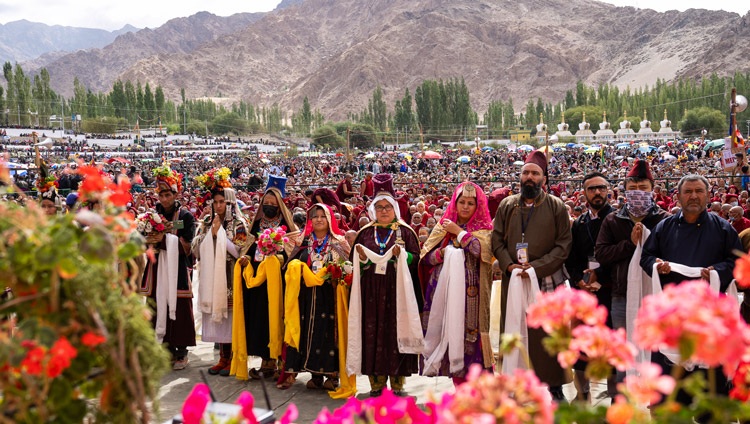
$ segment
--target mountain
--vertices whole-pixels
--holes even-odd
[[[45,24],[32,22],[25,20],[19,20],[0,25],[0,64],[9,61],[13,63],[33,59],[46,53],[59,52],[68,52],[95,47],[103,47],[109,44],[118,36],[125,33],[138,31],[135,27],[128,25],[117,31],[109,31],[98,29],[72,27],[55,25],[51,26]]]
[[[339,119],[363,109],[377,84],[383,88],[385,100],[392,105],[407,86],[411,91],[425,79],[463,77],[472,95],[472,106],[481,112],[490,101],[513,99],[518,108],[530,98],[540,97],[548,101],[559,101],[578,79],[593,85],[606,82],[619,86],[636,88],[681,76],[726,75],[750,69],[750,44],[750,13],[743,17],[734,13],[692,9],[682,12],[618,7],[592,0],[309,0],[305,0],[267,14],[251,24],[205,42],[194,49],[172,50],[143,55],[119,68],[93,71],[97,61],[112,65],[119,50],[136,48],[134,41],[99,50],[99,55],[91,58],[79,55],[65,64],[93,89],[108,89],[116,77],[161,85],[170,98],[177,99],[183,87],[188,97],[221,96],[245,100],[262,105],[278,104],[289,111],[299,108],[305,96],[329,118]],[[177,43],[195,36],[194,32],[170,32],[162,43]],[[55,83],[72,88],[72,82],[58,80],[57,70],[49,69]]]
[[[241,30],[262,17],[264,13],[239,13],[223,18],[207,12],[200,12],[189,17],[172,19],[156,29],[146,28],[136,32],[130,32],[117,37],[114,41],[104,47],[85,50],[54,58],[47,62],[39,60],[24,65],[29,67],[28,73],[32,74],[45,66],[53,77],[52,86],[57,92],[67,96],[72,96],[74,78],[78,77],[79,81],[93,91],[109,91],[114,81],[124,72],[143,58],[152,58],[158,62],[158,58],[176,54],[186,54],[221,36]]]

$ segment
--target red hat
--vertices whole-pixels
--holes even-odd
[[[650,168],[647,161],[642,160],[636,160],[633,166],[627,175],[628,178],[647,179],[653,183],[654,179],[651,173]]]
[[[531,163],[535,164],[541,168],[544,175],[547,176],[547,165],[548,167],[546,155],[540,151],[537,150],[528,155],[525,161],[526,164]]]

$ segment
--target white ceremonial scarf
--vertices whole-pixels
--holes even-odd
[[[496,355],[499,353],[500,345],[500,332],[502,315],[501,308],[501,295],[502,287],[501,280],[494,280],[492,284],[490,300],[490,324],[489,331],[491,346],[494,354]]]
[[[627,280],[626,305],[626,328],[627,340],[635,346],[637,346],[633,338],[635,326],[635,321],[638,311],[641,307],[643,298],[653,293],[653,285],[651,276],[642,269],[640,265],[640,261],[642,256],[643,245],[650,234],[650,230],[644,226],[641,239],[637,245],[633,255],[629,264]],[[651,351],[638,348],[638,352],[635,358],[635,364],[651,361]],[[637,371],[634,368],[627,370],[627,375],[635,375]]]
[[[465,271],[465,256],[463,250],[448,244],[445,249],[443,265],[441,270],[433,297],[425,339],[424,355],[425,359],[423,370],[424,375],[429,376],[438,375],[442,361],[447,350],[448,352],[451,374],[464,369],[464,339],[466,288]]]
[[[421,354],[424,347],[424,341],[418,307],[411,277],[408,267],[406,251],[401,247],[401,253],[397,259],[396,269],[397,273],[397,291],[396,295],[397,311],[397,336],[399,352],[403,354]],[[354,264],[353,269],[353,278],[350,297],[349,310],[347,355],[346,357],[347,373],[351,375],[361,375],[362,351],[362,315],[361,292],[361,273],[359,264]],[[386,265],[393,255],[393,246],[381,256],[362,246],[367,258],[363,260],[355,250],[355,256],[362,264],[369,259],[374,265],[382,264]]]
[[[211,314],[211,321],[220,322],[228,317],[227,281],[226,270],[227,246],[227,238],[225,229],[221,226],[217,232],[215,247],[210,227],[209,227],[200,245],[201,270],[202,278],[199,290],[199,300],[201,313]]]
[[[673,262],[669,262],[671,271],[682,275],[689,278],[701,278],[702,267],[691,267]],[[659,348],[660,352],[666,356],[672,363],[676,364],[680,363],[681,357],[678,349],[674,348]],[[653,293],[657,294],[662,292],[659,274],[657,270],[658,263],[654,263],[652,271]],[[712,290],[720,292],[720,281],[718,273],[715,269],[709,272],[709,283]],[[698,362],[687,361],[682,364],[687,371],[691,371],[697,366],[703,368],[710,368],[706,365]],[[727,294],[733,291],[736,300],[736,287],[733,282],[728,289]],[[739,314],[739,306],[737,311]]]
[[[529,306],[535,303],[537,294],[540,292],[538,280],[534,268],[529,268],[525,270],[528,275],[528,280],[525,281],[519,274],[524,271],[519,268],[513,270],[509,282],[505,322],[505,334],[516,334],[520,335],[525,351],[522,353],[528,357],[528,331],[526,317],[526,313]],[[504,356],[502,362],[502,374],[508,375],[512,375],[516,369],[526,369],[527,365],[519,349],[515,349]]]
[[[170,320],[176,320],[177,289],[178,281],[179,251],[179,239],[175,234],[165,234],[166,251],[162,250],[159,255],[157,266],[157,286],[156,290],[157,312],[157,317],[155,329],[157,340],[161,344],[166,333],[167,314]]]

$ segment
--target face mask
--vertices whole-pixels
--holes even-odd
[[[191,208],[190,211],[192,213],[196,213],[197,210],[195,208]]]
[[[730,205],[734,207],[734,206],[738,206],[738,202],[731,202]]]
[[[627,200],[627,209],[629,213],[635,217],[642,217],[646,215],[653,205],[652,193],[638,190],[625,191],[625,196]]]
[[[420,235],[419,240],[422,242],[426,241],[428,237],[426,236],[421,236]]]
[[[275,217],[277,215],[279,208],[278,206],[268,205],[263,205],[262,208],[264,215],[269,218]]]

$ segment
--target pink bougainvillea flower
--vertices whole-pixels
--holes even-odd
[[[628,394],[632,401],[641,404],[647,405],[654,404],[660,401],[663,395],[668,395],[674,390],[676,382],[671,376],[661,375],[661,368],[657,365],[649,362],[638,364],[637,369],[638,375],[626,376],[624,383],[618,384],[618,389]]]
[[[289,424],[293,423],[297,419],[299,415],[298,410],[295,404],[291,403],[283,415],[280,420],[277,421],[277,424]]]
[[[185,424],[200,424],[207,406],[210,401],[210,392],[208,386],[202,383],[200,383],[195,385],[183,404],[182,411],[183,420]]]

